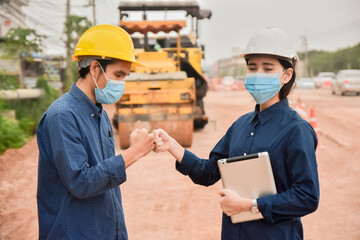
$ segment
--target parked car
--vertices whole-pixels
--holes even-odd
[[[330,88],[332,83],[335,78],[335,73],[331,72],[320,72],[315,79],[315,84],[317,88]]]
[[[224,90],[236,90],[237,88],[237,84],[234,78],[235,77],[229,76],[227,76],[223,78],[221,88]]]
[[[301,78],[296,80],[296,88],[307,89],[315,89],[316,86],[315,85],[314,79],[310,78]]]
[[[340,70],[337,75],[335,80],[333,80],[331,87],[332,94],[341,95],[345,95],[345,93],[353,92],[359,95],[360,95],[360,70],[358,69],[349,69],[347,70]]]
[[[235,77],[235,82],[236,80],[239,89],[241,90],[245,90],[244,81],[245,83],[246,76],[239,76],[241,75]]]

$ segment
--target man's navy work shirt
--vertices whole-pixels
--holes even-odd
[[[220,175],[217,163],[217,159],[232,157],[266,151],[269,153],[278,194],[270,196],[261,197],[257,199],[260,212],[265,216],[262,220],[233,224],[227,215],[223,214],[222,235],[223,240],[248,239],[261,240],[265,239],[286,240],[303,239],[303,231],[300,217],[317,210],[319,199],[319,184],[315,151],[317,144],[316,134],[310,124],[289,107],[288,100],[285,99],[260,112],[257,104],[255,111],[244,115],[234,122],[225,135],[211,151],[209,160],[200,159],[189,151],[185,151],[181,164],[176,163],[177,170],[191,178],[194,183],[207,186],[215,183],[220,179]]]
[[[108,240],[113,239],[123,240],[128,238],[125,224],[119,185],[126,181],[125,164],[121,155],[115,156],[113,134],[111,125],[108,116],[101,106],[96,106],[74,83],[70,91],[55,101],[44,114],[39,124],[37,133],[39,152],[38,183],[37,197],[39,225],[39,239],[104,239]]]

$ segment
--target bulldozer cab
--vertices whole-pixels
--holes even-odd
[[[119,6],[120,14],[120,26],[131,35],[134,44],[136,60],[146,67],[139,67],[133,66],[131,75],[126,80],[126,86],[124,95],[117,104],[117,113],[113,119],[114,126],[118,126],[120,138],[120,146],[125,149],[129,144],[129,134],[134,128],[145,127],[150,131],[157,128],[163,128],[183,146],[191,146],[193,130],[203,128],[209,120],[205,114],[203,100],[207,91],[207,82],[202,73],[201,63],[203,58],[203,48],[197,44],[198,20],[212,17],[210,10],[201,10],[195,1],[187,1],[183,2],[175,1],[121,1]],[[180,31],[186,26],[186,20],[167,20],[157,21],[149,20],[146,13],[150,11],[185,11],[191,22],[190,35],[180,35]],[[142,21],[137,21],[124,20],[130,16],[129,12],[142,12]]]

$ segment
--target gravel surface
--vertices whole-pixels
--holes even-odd
[[[337,239],[356,240],[360,239],[360,149],[358,145],[360,141],[360,96],[332,96],[329,90],[295,90],[290,96],[291,103],[295,104],[299,98],[305,104],[309,115],[310,108],[314,108],[317,121],[320,144],[317,153],[321,190],[320,208],[314,213],[303,218],[305,239]],[[173,157],[167,153],[156,154],[151,153],[127,169],[127,181],[121,186],[127,227],[130,240],[203,240],[216,240],[220,239],[222,213],[218,203],[218,191],[221,187],[221,182],[209,187],[198,186],[192,183],[190,179],[178,173],[174,168],[175,162]],[[35,136],[21,149],[10,149],[0,156],[0,239],[37,239],[38,231],[36,197],[38,151]],[[222,92],[209,92],[205,100],[206,112],[211,122],[202,130],[194,133],[193,145],[189,150],[206,159],[211,150],[233,122],[240,116],[253,109],[254,102],[246,91],[224,91]],[[114,106],[105,106],[108,113],[111,118],[115,111]],[[123,151],[119,149],[117,133],[115,137],[118,155]]]

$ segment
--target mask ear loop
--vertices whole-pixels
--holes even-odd
[[[104,75],[109,83],[120,84],[126,85],[125,84],[125,80],[119,81],[109,79],[107,76],[100,63],[99,64],[99,65]]]
[[[95,84],[97,88],[99,88],[95,79],[91,72],[90,73]],[[99,62],[100,68],[101,66]]]
[[[103,73],[107,80],[108,82],[109,80],[109,79],[105,73],[100,63],[99,64],[99,65]]]
[[[289,69],[287,68],[279,75],[279,79],[280,81],[280,76],[281,76]],[[283,83],[280,88],[281,89],[285,84],[286,83]]]

